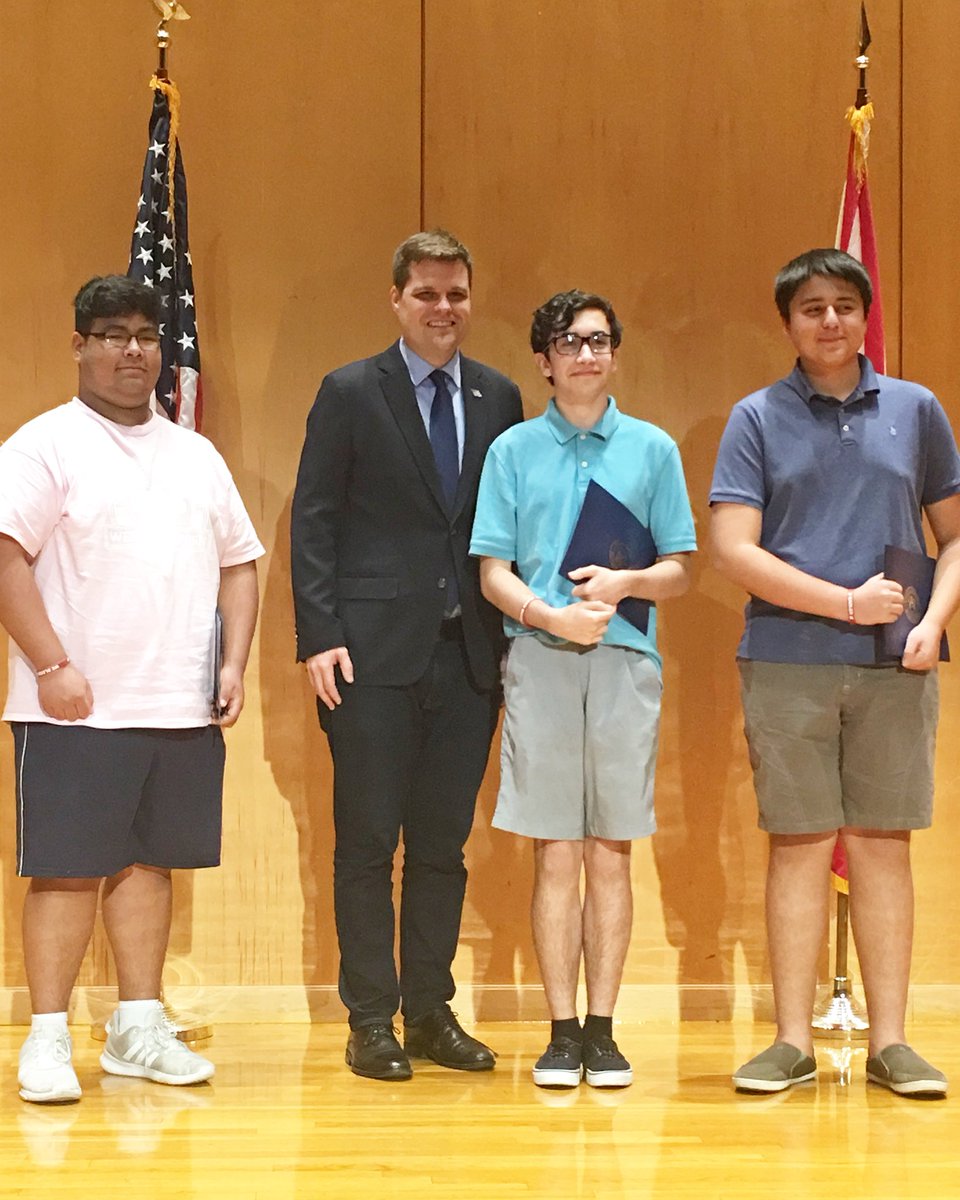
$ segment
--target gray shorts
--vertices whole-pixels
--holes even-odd
[[[938,712],[938,681],[936,671],[917,673],[897,667],[789,664],[743,660],[739,662],[745,728],[762,828],[777,835],[827,832],[846,826],[880,830],[909,830],[929,827],[932,818],[934,749]]]
[[[552,646],[529,634],[512,639],[504,677],[505,709],[501,747],[501,783],[492,826],[537,839],[578,840],[588,837],[625,841],[654,833],[653,787],[659,725],[661,684],[658,668],[645,654],[629,649],[602,645],[594,647]]]

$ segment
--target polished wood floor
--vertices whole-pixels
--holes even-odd
[[[872,1197],[895,1200],[960,1197],[960,1096],[940,1102],[904,1100],[864,1082],[864,1050],[821,1042],[819,1081],[768,1098],[737,1095],[729,1085],[729,1070],[769,1040],[769,1031],[746,1024],[619,1025],[617,1039],[634,1064],[638,1081],[624,1091],[542,1092],[528,1077],[545,1031],[538,1025],[489,1025],[477,1031],[501,1052],[497,1071],[475,1076],[420,1064],[412,1081],[393,1085],[355,1078],[343,1065],[344,1029],[333,1025],[220,1026],[206,1048],[218,1065],[215,1081],[192,1088],[173,1088],[102,1075],[96,1061],[101,1047],[75,1028],[75,1061],[85,1094],[80,1104],[58,1107],[27,1106],[17,1097],[15,1064],[22,1028],[0,1028],[0,1196],[30,1198],[264,1200],[272,1198],[437,1197],[453,1200],[685,1197],[843,1198]],[[913,1042],[960,1083],[960,1026],[931,1023],[913,1027]]]

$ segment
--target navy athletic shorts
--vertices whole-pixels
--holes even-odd
[[[17,817],[17,873],[29,877],[102,877],[112,875],[136,863],[164,868],[194,868],[220,865],[222,790],[225,750],[221,730],[216,725],[184,729],[108,729],[37,722],[11,722],[15,746]]]

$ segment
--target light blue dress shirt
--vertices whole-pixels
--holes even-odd
[[[436,368],[418,355],[400,338],[399,348],[414,387],[418,406],[428,438],[430,434],[430,415],[436,388],[429,376]],[[461,385],[461,367],[459,350],[442,368],[449,380],[457,435],[459,462],[462,468],[465,423],[463,395]]]

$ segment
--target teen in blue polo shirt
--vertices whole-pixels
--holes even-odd
[[[942,631],[960,602],[960,460],[948,421],[934,395],[918,385],[876,374],[861,350],[872,293],[869,275],[859,262],[841,251],[811,250],[786,265],[776,277],[775,297],[785,330],[799,357],[790,376],[742,400],[733,410],[720,445],[711,492],[713,549],[717,568],[751,594],[739,656],[745,724],[762,826],[770,835],[766,922],[777,1015],[776,1042],[736,1071],[733,1084],[744,1090],[774,1093],[815,1075],[811,1033],[817,962],[827,921],[830,862],[838,832],[842,833],[849,863],[851,914],[870,1018],[867,1078],[902,1094],[944,1094],[947,1079],[906,1044],[904,1025],[913,925],[910,831],[931,824],[937,698],[936,666]],[[904,610],[903,588],[883,575],[885,545],[924,553],[923,513],[940,549],[931,605],[908,636],[901,662],[883,665],[876,652],[878,626],[894,622]]]
[[[654,832],[653,787],[661,688],[654,607],[644,633],[617,612],[617,603],[629,596],[656,602],[683,593],[688,585],[687,556],[697,545],[677,446],[661,429],[621,413],[608,390],[623,329],[607,299],[572,290],[553,297],[535,312],[530,339],[539,367],[555,390],[546,412],[502,434],[489,448],[481,480],[470,552],[479,557],[483,595],[503,611],[510,644],[504,679],[505,702],[500,789],[493,825],[535,839],[535,877],[532,910],[533,935],[552,1021],[550,1045],[532,1070],[539,1086],[576,1086],[582,1077],[596,1087],[621,1087],[632,1082],[632,1069],[612,1038],[612,1017],[630,934],[632,907],[630,868],[631,840]],[[595,563],[563,575],[559,572],[591,480],[600,485],[650,531],[659,557],[649,568],[632,570]],[[576,994],[581,956],[584,962],[588,1011],[582,1028],[577,1017]]]

